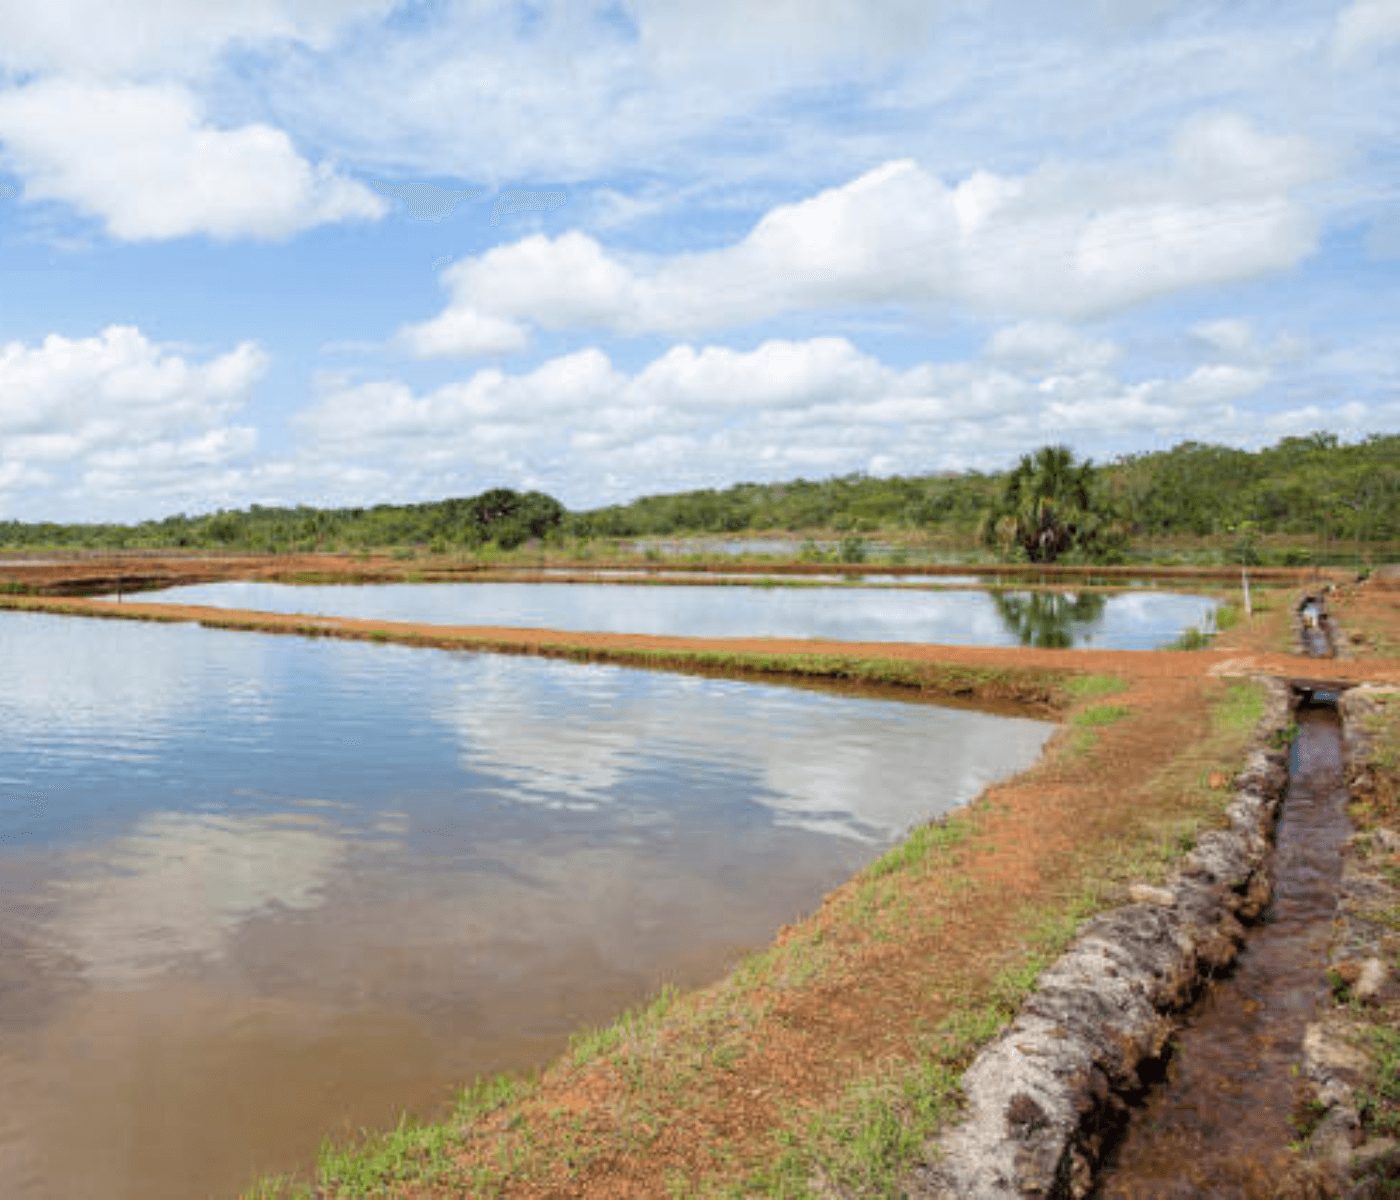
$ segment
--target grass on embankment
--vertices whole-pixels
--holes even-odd
[[[670,990],[605,1029],[582,1033],[543,1077],[480,1083],[446,1121],[410,1123],[354,1146],[324,1149],[315,1194],[338,1197],[433,1194],[508,1195],[519,1189],[550,1194],[712,1196],[892,1195],[926,1140],[956,1112],[960,1076],[978,1049],[1005,1026],[1044,968],[1065,948],[1083,918],[1118,901],[1128,880],[1161,878],[1203,828],[1219,822],[1230,794],[1217,783],[1241,764],[1263,708],[1262,688],[1242,681],[1181,681],[1157,691],[1101,676],[1082,676],[1063,689],[1070,722],[1037,767],[940,822],[923,826],[831,895],[823,906],[709,988],[685,994]],[[310,1185],[266,1183],[253,1197],[311,1195]],[[1076,733],[1093,732],[1094,744],[1076,747]],[[1204,708],[1180,712],[1180,701],[1193,699]]]

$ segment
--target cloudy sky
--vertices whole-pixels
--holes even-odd
[[[496,485],[540,487],[577,506],[739,480],[997,467],[1051,439],[1100,458],[1197,439],[1253,446],[1322,428],[1351,438],[1400,426],[1400,1],[1175,4],[1161,0],[765,0],[618,0],[614,3],[381,0],[0,0],[0,517],[127,519],[259,502],[349,503],[465,495]]]

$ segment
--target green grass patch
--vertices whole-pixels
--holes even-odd
[[[1071,714],[1068,722],[1071,732],[1066,753],[1070,758],[1081,757],[1094,749],[1099,739],[1099,730],[1128,716],[1132,711],[1129,707],[1119,704],[1096,704],[1077,710]]]
[[[817,975],[829,959],[831,950],[820,929],[796,931],[781,944],[775,944],[745,956],[729,977],[730,1014],[744,1007],[752,1016],[752,1008],[744,997],[760,988],[782,991],[803,986]]]
[[[1184,651],[1195,651],[1208,648],[1213,642],[1213,634],[1193,626],[1188,628],[1177,638],[1164,648],[1171,650]]]
[[[504,1072],[496,1075],[481,1077],[462,1090],[456,1101],[453,1118],[459,1124],[465,1127],[473,1124],[504,1106],[520,1099],[533,1089],[533,1080],[512,1072]]]
[[[1361,1094],[1360,1114],[1367,1129],[1376,1134],[1392,1137],[1400,1136],[1400,1029],[1375,1024],[1366,1031],[1365,1045],[1372,1058],[1371,1076]]]
[[[633,1041],[655,1030],[668,1014],[680,994],[678,988],[668,984],[647,1004],[624,1012],[618,1019],[606,1026],[577,1033],[570,1040],[569,1055],[575,1066],[582,1066],[616,1050],[629,1040]]]
[[[1212,705],[1211,713],[1213,727],[1217,733],[1227,735],[1248,734],[1254,730],[1264,715],[1266,704],[1266,693],[1263,687],[1250,681],[1238,680],[1228,683],[1223,696]]]
[[[1080,728],[1097,728],[1110,725],[1130,715],[1133,710],[1127,706],[1119,704],[1099,704],[1080,709],[1071,715],[1070,722],[1073,726]]]
[[[918,827],[904,840],[870,864],[863,873],[870,879],[878,879],[897,873],[926,867],[931,860],[962,844],[968,836],[968,824],[964,814],[956,814],[949,818]]]
[[[927,1138],[955,1109],[960,1072],[939,1058],[919,1062],[912,1070],[894,1071],[855,1083],[839,1105],[812,1118],[801,1139],[794,1138],[787,1149],[769,1168],[756,1174],[728,1194],[735,1197],[766,1196],[789,1198],[827,1195],[892,1196],[905,1168]],[[812,1189],[812,1179],[820,1180],[817,1192]]]
[[[450,1151],[459,1141],[456,1131],[447,1124],[423,1123],[404,1115],[397,1126],[388,1133],[370,1136],[358,1145],[340,1146],[328,1141],[322,1147],[318,1160],[317,1174],[322,1190],[346,1200],[389,1195],[387,1185],[443,1178],[451,1169]]]
[[[1077,674],[1067,678],[1064,684],[1064,690],[1071,699],[1077,701],[1086,701],[1120,693],[1128,686],[1122,678],[1107,674]]]
[[[340,1200],[354,1200],[391,1195],[390,1185],[415,1182],[442,1181],[455,1174],[451,1153],[470,1127],[496,1111],[527,1096],[535,1087],[534,1079],[509,1072],[480,1078],[462,1090],[457,1099],[450,1119],[442,1122],[422,1122],[403,1114],[395,1128],[387,1133],[363,1133],[360,1139],[342,1145],[328,1139],[321,1146],[316,1170],[317,1188],[289,1174],[263,1177],[242,1193],[242,1200],[312,1200],[316,1197],[333,1196]]]

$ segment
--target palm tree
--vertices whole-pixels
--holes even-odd
[[[1102,545],[1108,532],[1105,520],[1096,509],[1091,461],[1076,463],[1072,451],[1064,445],[1044,446],[1031,455],[1023,456],[1004,481],[1002,493],[983,525],[983,538],[988,544],[1019,548],[1032,563],[1052,562],[1070,548],[1093,552]]]

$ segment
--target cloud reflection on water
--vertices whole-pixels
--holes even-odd
[[[588,810],[622,803],[639,789],[622,786],[664,759],[673,772],[682,764],[690,788],[698,781],[768,810],[777,824],[874,843],[891,841],[915,824],[968,801],[990,781],[1033,761],[1051,728],[1046,722],[993,716],[966,710],[852,703],[842,698],[756,684],[642,675],[608,667],[548,666],[569,673],[569,688],[549,670],[524,676],[507,660],[487,660],[438,713],[459,733],[463,765],[506,781],[505,793],[518,802]]]
[[[325,885],[344,864],[346,843],[326,821],[290,815],[251,816],[161,812],[147,815],[132,832],[71,855],[43,898],[41,920],[48,944],[71,958],[84,978],[103,987],[136,984],[186,961],[219,958],[239,925],[261,915],[309,910],[321,903]]]
[[[119,636],[108,622],[56,619],[41,614],[5,613],[0,621],[0,661],[4,662],[5,688],[0,691],[0,720],[11,735],[28,739],[62,739],[70,748],[99,734],[107,737],[95,744],[103,755],[121,754],[123,738],[133,746],[150,747],[188,715],[200,714],[216,704],[230,718],[244,724],[265,719],[270,688],[267,645],[257,639],[209,639],[205,631],[186,626],[123,625]]]

